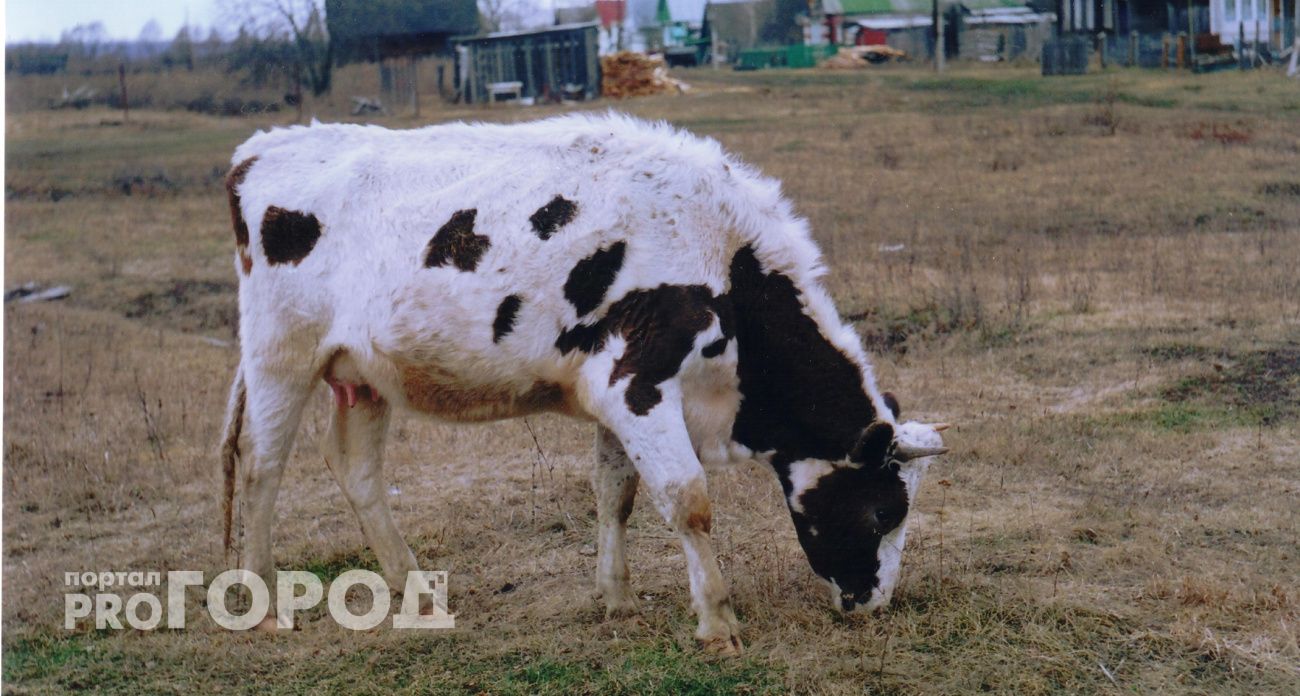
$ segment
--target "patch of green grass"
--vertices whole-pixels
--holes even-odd
[[[1177,99],[1137,95],[1124,92],[1117,93],[1117,99],[1122,102],[1128,104],[1153,108],[1171,109],[1179,106],[1179,102]]]
[[[1144,348],[1140,352],[1144,355],[1155,360],[1164,361],[1178,361],[1193,358],[1204,358],[1216,353],[1203,346],[1185,343],[1174,343],[1161,344]]]
[[[297,567],[314,574],[324,582],[329,583],[348,570],[359,569],[369,570],[376,573],[382,573],[377,559],[369,549],[357,549],[351,551],[340,553],[324,558],[317,558],[305,559],[293,567]]]
[[[1202,430],[1242,427],[1254,427],[1272,422],[1277,418],[1276,409],[1269,406],[1240,407],[1226,404],[1219,405],[1183,402],[1163,403],[1154,409],[1115,413],[1101,418],[1109,424],[1137,426],[1141,428],[1186,433]]]
[[[485,665],[482,675],[498,675],[487,685],[492,693],[507,694],[651,694],[678,695],[783,693],[780,673],[751,660],[731,661],[708,660],[694,651],[686,652],[671,642],[641,644],[603,664],[592,661],[571,661],[549,656],[534,659],[527,656],[511,656],[494,665]]]
[[[528,649],[502,654],[478,652],[472,642],[456,636],[414,636],[396,643],[371,643],[375,636],[345,637],[342,651],[326,650],[296,658],[290,679],[249,681],[248,677],[277,670],[277,650],[258,652],[254,658],[246,653],[239,667],[225,665],[209,671],[206,676],[228,693],[302,693],[305,684],[321,692],[410,693],[531,695],[568,694],[648,694],[679,695],[784,693],[784,671],[751,658],[732,660],[713,659],[667,640],[642,641],[606,657],[545,654]],[[167,637],[150,633],[137,640],[113,640],[120,632],[23,638],[9,643],[4,650],[4,679],[7,684],[43,690],[74,690],[90,688],[109,693],[141,693],[158,684],[185,683],[194,677],[187,653],[195,647],[192,643],[172,651],[155,642]],[[150,668],[141,664],[141,655],[149,655]],[[356,680],[358,674],[366,674],[363,689]]]

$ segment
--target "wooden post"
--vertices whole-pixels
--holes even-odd
[[[296,110],[296,119],[295,123],[301,123],[303,116],[303,99],[301,85],[301,80],[300,65],[295,64],[293,78],[293,92],[295,100]]]
[[[1137,67],[1138,63],[1138,46],[1139,36],[1137,30],[1130,31],[1129,40],[1129,67]]]
[[[1169,67],[1170,63],[1169,59],[1170,45],[1170,37],[1168,33],[1162,33],[1161,42],[1161,68],[1166,69]]]
[[[1238,22],[1239,34],[1237,44],[1237,54],[1239,70],[1243,71],[1247,68],[1245,52],[1244,23]]]
[[[410,76],[412,88],[412,103],[415,118],[420,118],[419,86],[418,85],[418,56],[413,53],[409,56],[410,68]]]
[[[940,73],[944,72],[945,64],[946,43],[944,33],[944,26],[943,5],[941,0],[934,0],[935,52],[935,68],[936,72]]]
[[[1107,53],[1108,49],[1106,36],[1104,32],[1098,32],[1097,36],[1099,61],[1101,70],[1105,70],[1108,65],[1108,58]]]
[[[122,102],[123,114],[123,122],[129,122],[129,103],[126,80],[126,72],[124,62],[120,62],[118,69],[119,82]]]
[[[587,82],[584,99],[590,100],[600,96],[602,83],[600,73],[600,67],[598,55],[599,49],[599,44],[595,29],[588,29],[583,31],[584,40],[583,47],[586,54],[586,72]]]
[[[1262,58],[1260,52],[1260,18],[1261,10],[1267,11],[1267,7],[1258,7],[1257,5],[1255,16],[1254,54],[1252,58],[1252,67],[1263,64]]]
[[[1178,33],[1176,47],[1176,64],[1178,69],[1184,69],[1187,65],[1187,34],[1183,32]]]

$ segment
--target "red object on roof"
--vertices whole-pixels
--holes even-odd
[[[879,45],[887,43],[887,33],[881,30],[861,28],[856,37],[855,45]]]
[[[597,12],[603,27],[607,28],[615,24],[621,23],[624,19],[626,14],[626,0],[596,0],[595,4]]]

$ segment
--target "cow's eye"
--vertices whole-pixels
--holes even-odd
[[[877,509],[874,514],[875,520],[880,527],[886,529],[890,529],[897,525],[897,517],[892,511],[885,509]]]

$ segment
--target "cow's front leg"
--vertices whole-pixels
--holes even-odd
[[[598,426],[596,437],[596,459],[592,471],[592,485],[597,497],[597,517],[598,521],[596,582],[598,591],[605,605],[607,619],[634,613],[636,609],[635,594],[631,591],[628,567],[625,558],[626,525],[633,508],[639,476],[616,436],[604,426]]]
[[[622,444],[661,515],[679,536],[687,562],[692,603],[699,620],[696,638],[707,651],[735,656],[743,650],[737,621],[730,604],[728,587],[721,574],[709,537],[712,519],[704,471],[693,449],[683,416],[680,387],[674,379],[656,385],[662,399],[642,415],[635,412],[625,398],[627,379],[603,389],[600,382],[608,384],[609,378],[596,376],[587,382],[595,388],[588,392],[592,397],[591,406]]]

